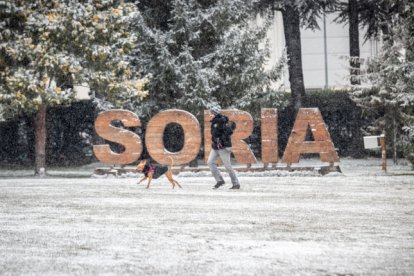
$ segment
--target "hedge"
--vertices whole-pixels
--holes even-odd
[[[96,116],[96,111],[92,102],[81,102],[68,107],[52,108],[48,110],[47,121],[48,136],[47,145],[47,161],[49,165],[76,165],[89,163],[95,160],[92,153],[92,145],[103,141],[94,132],[93,122]],[[362,116],[360,108],[356,106],[349,97],[347,91],[322,90],[318,91],[308,92],[303,100],[303,107],[315,107],[319,108],[328,127],[331,137],[340,157],[363,157],[367,154],[363,147],[362,128],[369,124]],[[25,116],[17,120],[0,123],[0,163],[25,165],[32,164],[34,157],[34,128],[33,117]],[[295,119],[295,112],[291,106],[278,110],[279,146],[279,155],[282,156]],[[173,126],[167,129],[164,139],[166,146],[170,151],[179,150],[183,144],[176,138],[183,135],[177,135],[176,130],[180,130],[180,126]],[[258,159],[261,155],[260,148],[260,121],[255,119],[255,126],[253,135],[247,140]],[[143,138],[146,127],[139,129],[132,129]],[[111,148],[118,149],[117,145],[111,144]],[[168,139],[173,135],[176,139]],[[144,157],[148,157],[145,150]],[[199,157],[203,157],[201,151]]]

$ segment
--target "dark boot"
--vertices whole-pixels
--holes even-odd
[[[219,180],[213,188],[214,189],[216,189],[220,187],[225,184],[224,180],[220,180],[220,182]]]
[[[229,189],[240,189],[240,185],[234,185]]]

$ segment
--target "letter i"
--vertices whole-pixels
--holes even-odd
[[[261,108],[261,143],[262,161],[266,167],[268,163],[278,163],[278,122],[277,109],[271,108]]]

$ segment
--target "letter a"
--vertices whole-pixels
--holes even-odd
[[[283,156],[283,162],[290,164],[291,163],[299,163],[300,155],[306,153],[319,153],[321,162],[328,162],[332,163],[339,160],[338,156],[336,152],[329,133],[327,129],[321,114],[318,108],[300,108],[296,119]],[[305,137],[309,126],[315,141],[305,141]]]

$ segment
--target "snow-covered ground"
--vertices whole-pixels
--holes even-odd
[[[94,177],[50,177],[39,179],[28,177],[12,177],[25,172],[0,171],[0,275],[97,275],[321,275],[414,275],[414,174],[406,162],[396,167],[389,162],[389,174],[382,174],[379,159],[363,160],[343,159],[340,164],[343,174],[315,175],[289,175],[239,174],[242,190],[229,192],[229,184],[218,190],[211,190],[214,180],[207,174],[179,174],[177,179],[185,189],[172,190],[164,177],[155,181],[148,191],[144,185],[136,185],[136,178]],[[87,176],[86,171],[50,170],[51,175]]]

